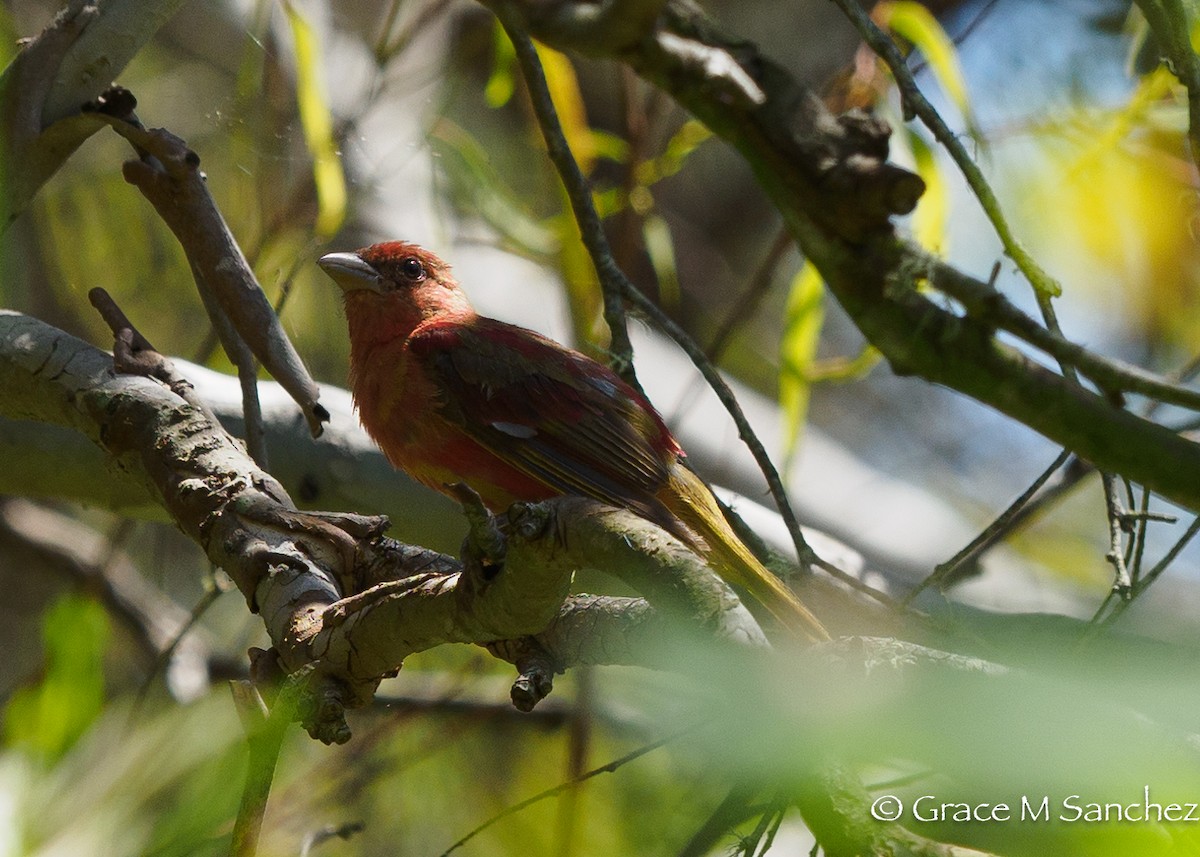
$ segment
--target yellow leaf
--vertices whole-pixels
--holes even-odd
[[[812,383],[856,381],[866,377],[882,359],[882,354],[874,346],[865,345],[859,353],[852,357],[838,357],[814,362],[809,378]]]
[[[712,132],[701,123],[695,120],[687,120],[668,141],[661,156],[638,163],[635,172],[635,179],[639,184],[648,186],[673,175],[681,169],[689,155],[702,143],[712,136]]]
[[[319,237],[328,237],[333,235],[345,219],[347,200],[346,183],[333,133],[333,124],[320,73],[320,47],[317,35],[311,24],[292,3],[285,0],[284,7],[292,34],[296,65],[297,102],[303,134],[313,163],[313,174],[318,204],[318,213],[314,229]]]
[[[916,240],[921,246],[936,252],[943,252],[949,204],[946,182],[937,160],[936,154],[920,135],[910,129],[907,135],[909,145],[914,158],[917,173],[924,180],[926,187],[913,218],[913,233]]]
[[[797,451],[806,421],[811,389],[811,380],[824,319],[824,282],[814,266],[807,260],[792,282],[785,313],[785,327],[780,346],[781,365],[779,399],[784,418],[785,440],[783,472],[787,472],[789,464]]]
[[[878,4],[872,14],[880,24],[913,44],[927,60],[930,69],[943,90],[970,124],[973,125],[965,81],[954,44],[929,9],[921,3],[910,0],[896,0],[896,2],[882,2]]]
[[[1072,279],[1104,305],[1104,312],[1122,312],[1126,323],[1142,324],[1144,335],[1194,350],[1200,342],[1200,325],[1196,325],[1196,298],[1200,255],[1193,231],[1195,204],[1189,169],[1182,156],[1183,114],[1175,129],[1158,129],[1141,117],[1142,108],[1133,103],[1106,117],[1091,111],[1060,117],[1031,137],[1021,152],[1019,169],[1013,171],[1014,214],[1024,220],[1031,251],[1056,267],[1074,272]],[[1151,91],[1162,81],[1155,72],[1145,78],[1143,84]],[[1141,86],[1133,99],[1141,101]]]
[[[538,54],[543,66],[549,90],[567,141],[583,173],[588,176],[593,169],[596,158],[596,144],[589,126],[583,99],[577,78],[569,59],[561,53],[536,43]]]

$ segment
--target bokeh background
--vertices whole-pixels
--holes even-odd
[[[121,74],[146,125],[170,128],[199,153],[213,193],[308,366],[325,386],[345,386],[347,346],[339,293],[313,264],[320,254],[402,236],[447,257],[478,307],[603,356],[606,341],[594,276],[541,143],[508,44],[487,11],[468,1],[289,3],[191,0]],[[961,547],[1056,457],[1056,446],[959,395],[892,373],[811,277],[746,165],[666,98],[617,65],[545,52],[543,58],[572,148],[593,181],[619,263],[703,344],[719,343],[720,359],[786,476],[803,522],[843,542],[877,583],[902,593]],[[0,756],[0,854],[220,854],[235,807],[242,761],[240,728],[219,679],[237,673],[245,647],[264,644],[261,626],[192,545],[167,524],[42,497],[36,507],[5,499],[4,513],[91,562],[142,580],[172,620],[205,608],[169,667],[149,663],[127,628],[79,591],[78,576],[6,529],[0,547],[8,645],[0,670],[6,749]],[[1058,310],[1067,336],[1162,373],[1182,367],[1198,349],[1195,171],[1184,146],[1185,105],[1126,3],[1113,0],[927,2],[952,42],[950,66],[913,54],[920,84],[973,148],[1023,243],[1065,286]],[[295,735],[286,746],[265,834],[266,853],[294,853],[323,824],[366,823],[351,842],[323,841],[313,854],[439,853],[490,815],[686,721],[695,693],[662,676],[617,669],[566,675],[543,712],[527,719],[506,711],[508,670],[465,647],[419,655],[387,689],[394,703],[360,715],[350,746],[328,750]],[[103,286],[162,350],[228,373],[174,238],[119,172],[128,144],[103,132],[79,150],[0,239],[0,301],[106,348],[108,331],[86,302],[88,288]],[[902,228],[981,278],[999,261],[997,286],[1026,308],[1033,299],[951,164],[922,129],[905,125],[889,79],[828,0],[707,3],[722,25],[751,39],[837,107],[870,106],[894,122],[894,159],[923,171],[931,190]],[[685,740],[502,821],[472,841],[466,854],[678,854],[728,790],[728,777],[699,741]],[[997,549],[951,597],[979,608],[1091,617],[1112,586],[1103,496],[1094,476]],[[682,357],[642,323],[634,323],[639,375],[705,475],[743,496],[738,505],[770,540],[787,545],[758,475],[723,412]],[[1121,618],[1126,628],[1171,641],[1195,641],[1196,554],[1185,551],[1162,580]],[[0,8],[0,65],[51,18],[58,3],[8,0]],[[387,508],[403,538],[453,551],[462,529],[448,505],[438,527],[414,526],[403,508]],[[1153,502],[1184,521],[1150,527],[1146,555],[1161,556],[1191,517]],[[793,853],[811,839],[792,819],[780,830],[777,853]],[[726,835],[694,853],[723,853],[737,843]],[[964,88],[956,93],[946,70],[958,68]]]

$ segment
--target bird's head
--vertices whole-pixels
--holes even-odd
[[[331,253],[321,257],[317,263],[343,291],[352,338],[357,328],[365,334],[369,329],[380,336],[406,335],[421,322],[436,317],[456,317],[473,312],[467,299],[450,272],[450,266],[435,254],[414,244],[400,240],[375,244],[357,251]]]

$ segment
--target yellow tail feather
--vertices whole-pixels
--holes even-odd
[[[830,635],[819,621],[781,580],[761,563],[733,532],[708,488],[698,477],[678,462],[672,469],[670,481],[656,496],[669,510],[704,542],[699,548],[725,581],[747,591],[788,631],[810,642],[818,642],[830,639]]]

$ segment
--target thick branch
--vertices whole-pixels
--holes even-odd
[[[111,356],[27,316],[0,310],[0,386],[5,416],[48,422],[81,431],[138,480],[192,539],[233,578],[252,609],[261,612],[285,672],[309,667],[339,680],[344,691],[337,707],[368,702],[379,677],[399,667],[409,653],[447,642],[489,643],[539,633],[558,615],[575,569],[600,566],[623,577],[667,607],[684,609],[688,624],[740,642],[762,645],[761,632],[726,586],[680,543],[628,511],[602,508],[585,499],[570,497],[525,509],[513,520],[506,564],[495,578],[485,568],[461,570],[447,557],[372,537],[369,520],[298,513],[280,484],[254,464],[229,435],[156,379],[113,374]],[[586,606],[592,614],[609,609],[607,601]],[[334,723],[330,741],[349,737]],[[580,649],[581,643],[567,639],[561,647]]]
[[[0,405],[12,416],[43,420],[83,431],[147,486],[186,532],[232,575],[252,607],[259,608],[287,672],[312,673],[319,706],[310,707],[310,728],[324,740],[346,740],[343,708],[367,702],[381,672],[395,668],[415,648],[455,639],[484,643],[519,665],[521,699],[531,703],[545,693],[554,672],[575,663],[647,663],[685,672],[721,691],[708,697],[716,723],[711,751],[753,759],[770,749],[763,768],[791,778],[822,769],[832,771],[802,801],[811,823],[828,825],[821,838],[852,854],[883,838],[908,853],[935,853],[933,844],[869,824],[865,793],[826,761],[862,751],[890,756],[899,748],[919,765],[928,762],[970,783],[977,763],[951,748],[977,745],[979,730],[1004,743],[1017,783],[1022,761],[1055,750],[1077,762],[1085,757],[1070,739],[1093,740],[1061,728],[993,729],[992,721],[1014,697],[1033,697],[1029,724],[1070,712],[1065,722],[1123,731],[1116,758],[1140,774],[1147,758],[1192,753],[1179,736],[1104,700],[1066,698],[1058,683],[1033,682],[993,664],[893,640],[848,640],[813,648],[810,655],[770,658],[755,642],[753,627],[739,620],[743,609],[702,563],[677,542],[627,511],[607,509],[577,497],[516,509],[502,569],[478,563],[460,569],[452,558],[392,543],[342,521],[298,514],[280,487],[221,430],[155,379],[114,375],[109,356],[24,315],[0,311]],[[574,568],[597,565],[620,572],[660,603],[589,597],[564,599]],[[723,638],[725,646],[688,645],[667,624],[677,614],[704,639]],[[966,731],[949,742],[927,728],[934,721]],[[894,725],[884,735],[847,727],[846,712],[853,722]],[[1050,767],[1092,780],[1108,756],[1081,773],[1065,763]],[[966,698],[977,708],[966,717],[946,719]],[[763,695],[764,686],[794,691]]]
[[[74,0],[39,37],[26,46],[0,78],[0,185],[0,231],[7,227],[78,146],[98,128],[93,116],[80,112],[86,107],[93,107],[125,64],[174,12],[180,1],[114,0],[97,6]],[[317,402],[319,392],[287,338],[208,193],[195,154],[166,132],[147,132],[120,118],[104,117],[140,148],[146,159],[126,166],[126,177],[143,191],[178,237],[188,255],[202,293],[210,292],[262,364],[290,391],[303,410],[315,436],[327,414]],[[227,351],[240,369],[251,397],[255,369],[226,335]],[[246,411],[256,414],[256,404],[250,400]]]
[[[534,647],[549,654],[559,670],[581,664],[637,663],[664,666],[651,641],[662,645],[683,627],[691,634],[760,648],[767,644],[761,630],[726,584],[677,540],[628,510],[611,508],[584,497],[567,496],[546,503],[513,507],[504,566],[494,576],[436,554],[426,554],[418,560],[422,573],[414,577],[414,549],[384,538],[365,549],[363,581],[373,586],[327,610],[324,631],[313,641],[313,651],[342,665],[349,675],[366,679],[394,670],[411,654],[447,642],[499,644],[492,651],[516,663]],[[650,600],[610,598],[584,596],[566,599],[573,573],[591,567],[617,576]]]
[[[904,267],[903,251],[895,247],[893,255],[871,259],[842,257],[829,270],[830,284],[868,338],[884,352],[897,374],[914,374],[958,390],[1010,416],[1077,453],[1100,468],[1119,473],[1184,506],[1200,510],[1200,446],[1171,430],[1116,406],[1105,397],[1082,388],[1016,350],[997,341],[989,325],[973,319],[960,317],[940,308],[910,286],[888,283],[887,270]]]

